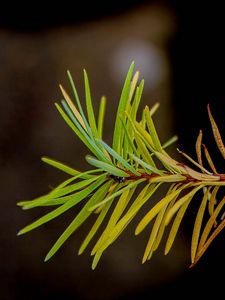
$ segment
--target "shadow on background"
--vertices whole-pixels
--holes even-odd
[[[141,258],[149,232],[136,238],[133,233],[138,217],[126,232],[105,254],[96,271],[90,271],[91,259],[88,252],[80,257],[76,256],[79,246],[92,224],[92,220],[79,229],[50,262],[43,264],[43,258],[48,250],[78,210],[74,210],[45,226],[25,236],[17,237],[16,233],[21,228],[43,214],[44,210],[22,211],[16,206],[16,202],[23,199],[31,199],[46,192],[65,178],[64,174],[40,163],[40,156],[47,155],[83,170],[87,168],[84,157],[86,150],[61,119],[54,108],[54,102],[62,100],[57,84],[61,83],[69,90],[66,74],[68,68],[73,75],[80,95],[84,97],[82,69],[87,68],[96,108],[102,93],[107,96],[107,114],[104,139],[110,143],[115,114],[123,80],[130,63],[135,60],[136,67],[145,81],[142,109],[145,104],[152,105],[157,101],[161,105],[156,120],[160,136],[163,141],[177,132],[179,136],[178,147],[194,156],[194,144],[200,128],[205,132],[204,140],[214,155],[219,170],[223,172],[224,162],[220,159],[212,138],[205,105],[210,102],[212,111],[223,135],[224,97],[224,48],[223,43],[224,29],[220,7],[205,5],[198,8],[193,0],[186,5],[176,1],[125,1],[121,5],[109,1],[107,5],[96,2],[87,9],[85,2],[75,9],[68,7],[56,7],[52,13],[40,6],[33,7],[32,14],[24,11],[6,11],[0,13],[0,90],[1,194],[2,207],[0,215],[1,231],[0,299],[136,299],[162,298],[165,294],[180,299],[180,289],[190,298],[196,293],[206,296],[222,294],[222,280],[218,274],[224,265],[224,236],[220,235],[199,263],[194,269],[188,269],[190,261],[190,241],[193,223],[197,208],[193,204],[186,217],[171,253],[164,257],[162,247],[149,263],[141,266]],[[175,147],[171,151],[176,155]]]

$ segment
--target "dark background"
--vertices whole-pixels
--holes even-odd
[[[106,5],[96,1],[56,5],[50,9],[40,3],[2,8],[0,12],[0,157],[1,161],[0,264],[0,299],[137,299],[161,298],[167,295],[179,299],[184,296],[219,297],[223,296],[224,247],[224,233],[217,237],[204,256],[193,269],[189,269],[191,232],[196,211],[194,204],[189,211],[182,225],[182,231],[169,255],[163,256],[163,247],[146,265],[141,265],[141,258],[147,237],[146,233],[139,238],[133,236],[134,225],[105,254],[96,271],[90,269],[91,262],[88,253],[80,257],[76,254],[80,244],[88,230],[88,226],[78,231],[49,263],[44,264],[43,259],[46,253],[73,215],[73,212],[25,236],[16,237],[18,230],[42,214],[40,210],[22,212],[15,204],[22,199],[31,199],[48,191],[49,186],[55,185],[65,178],[63,174],[42,164],[39,156],[48,155],[81,169],[87,168],[83,156],[85,149],[67,128],[55,111],[53,103],[61,99],[57,84],[61,82],[68,88],[65,74],[68,67],[74,75],[79,89],[82,95],[82,67],[88,68],[94,98],[98,99],[104,92],[108,99],[108,115],[106,124],[105,139],[109,141],[122,82],[131,59],[137,60],[137,66],[147,81],[142,103],[152,105],[156,100],[162,104],[156,120],[160,135],[164,140],[176,132],[179,137],[178,146],[194,157],[194,145],[199,129],[203,129],[204,140],[211,152],[219,171],[223,172],[224,163],[220,157],[212,137],[206,109],[208,102],[223,136],[225,131],[224,124],[224,36],[225,31],[223,10],[217,2],[177,1],[108,1]],[[148,71],[149,61],[152,69]]]

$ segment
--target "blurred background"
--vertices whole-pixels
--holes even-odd
[[[219,170],[223,172],[224,163],[220,158],[212,137],[206,109],[208,102],[223,136],[225,134],[224,119],[225,86],[224,81],[224,37],[225,31],[223,9],[214,2],[198,4],[194,1],[108,1],[105,5],[101,1],[89,2],[56,4],[50,8],[43,4],[35,2],[27,6],[20,4],[1,8],[0,15],[0,161],[1,190],[0,235],[0,300],[35,299],[95,299],[139,299],[162,298],[166,295],[179,299],[184,294],[191,297],[196,294],[203,296],[220,296],[224,294],[221,273],[225,266],[225,239],[223,233],[218,236],[194,269],[189,269],[191,235],[197,206],[193,205],[188,212],[170,254],[164,256],[162,246],[149,263],[142,265],[141,260],[148,235],[147,231],[136,238],[133,233],[138,217],[116,243],[107,250],[95,272],[91,271],[91,259],[88,252],[78,258],[77,252],[92,222],[85,224],[67,242],[51,261],[44,263],[43,259],[51,246],[78,210],[70,212],[50,223],[24,236],[17,237],[16,233],[24,226],[43,214],[45,210],[22,211],[16,204],[20,200],[32,199],[49,191],[49,187],[54,186],[67,178],[63,173],[45,165],[40,160],[41,155],[47,155],[82,170],[87,167],[84,158],[86,150],[59,116],[53,104],[62,98],[57,84],[61,83],[70,91],[66,73],[67,68],[71,71],[81,98],[84,97],[82,71],[84,67],[88,71],[95,108],[103,94],[107,96],[107,106],[104,139],[110,143],[116,110],[124,78],[132,60],[145,82],[142,107],[160,102],[160,107],[155,120],[162,142],[175,133],[179,136],[178,147],[195,158],[195,143],[199,130],[203,128],[203,138],[214,158]],[[178,157],[176,148],[172,147],[170,153]]]

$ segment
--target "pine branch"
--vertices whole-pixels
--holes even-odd
[[[169,252],[175,239],[181,222],[189,205],[194,199],[198,200],[195,194],[201,194],[202,198],[194,225],[191,246],[191,266],[196,264],[213,240],[224,227],[224,212],[224,196],[221,201],[217,197],[219,189],[225,187],[225,174],[218,174],[209,151],[203,142],[203,134],[201,130],[196,142],[197,162],[181,150],[177,151],[189,161],[191,166],[172,158],[165,149],[176,141],[177,137],[172,137],[162,145],[155,126],[153,118],[159,106],[158,102],[150,109],[147,105],[143,111],[141,119],[137,121],[137,113],[143,90],[144,83],[142,79],[138,85],[139,71],[133,75],[134,63],[131,63],[122,91],[115,121],[112,146],[106,144],[102,138],[103,134],[106,100],[103,96],[99,105],[99,112],[97,118],[94,113],[88,76],[84,69],[84,78],[87,118],[80,102],[71,74],[68,70],[69,79],[75,99],[76,105],[62,86],[60,86],[64,99],[61,104],[56,103],[56,108],[64,120],[77,136],[87,147],[90,153],[86,157],[86,162],[95,169],[82,172],[47,157],[41,158],[44,162],[72,176],[45,195],[32,200],[19,202],[18,205],[25,209],[44,206],[53,206],[53,210],[19,231],[18,235],[26,233],[56,218],[82,201],[83,207],[74,219],[59,237],[46,256],[45,261],[49,260],[61,247],[68,238],[92,215],[97,219],[79,250],[79,254],[83,253],[100,228],[104,219],[108,216],[108,223],[100,236],[96,241],[91,253],[94,257],[92,266],[93,270],[97,265],[103,253],[122,233],[146,203],[150,201],[153,195],[161,185],[166,183],[170,185],[167,194],[161,198],[147,213],[137,225],[135,234],[140,234],[155,219],[145,251],[142,263],[150,259],[161,243],[166,227],[171,226],[165,247],[165,255]],[[225,148],[219,130],[208,104],[208,113],[214,137],[219,150],[224,159]],[[203,154],[204,154],[211,170],[203,166]],[[110,206],[116,201],[114,209]]]

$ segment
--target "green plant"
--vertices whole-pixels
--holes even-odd
[[[172,223],[165,247],[165,255],[169,252],[174,241],[182,219],[191,201],[197,193],[202,195],[194,225],[191,246],[191,267],[195,264],[203,254],[213,240],[225,225],[225,220],[222,216],[222,212],[225,201],[225,197],[218,201],[217,197],[219,188],[225,185],[225,174],[218,174],[206,146],[202,142],[202,132],[201,130],[196,142],[197,161],[195,161],[186,154],[180,151],[182,155],[192,163],[198,171],[172,158],[165,149],[177,140],[176,135],[161,145],[153,120],[153,116],[158,109],[159,103],[155,104],[151,109],[147,106],[143,110],[141,120],[137,121],[137,113],[144,85],[143,79],[138,85],[139,72],[136,72],[133,77],[134,62],[130,67],[123,87],[115,121],[112,147],[105,143],[102,138],[106,99],[101,97],[97,119],[94,114],[87,72],[84,69],[84,79],[87,117],[83,110],[70,71],[68,75],[76,102],[76,106],[62,86],[60,86],[64,99],[60,104],[55,104],[58,111],[67,124],[87,147],[92,154],[86,156],[87,163],[95,168],[94,169],[82,172],[47,157],[41,158],[44,162],[70,175],[68,179],[52,190],[48,194],[29,201],[23,201],[18,203],[24,210],[42,206],[52,206],[53,210],[21,230],[18,234],[24,234],[46,223],[59,216],[82,201],[84,206],[61,235],[47,254],[45,261],[49,260],[75,231],[80,226],[84,223],[89,216],[94,214],[96,220],[78,251],[80,255],[86,248],[99,229],[104,219],[108,218],[107,224],[94,246],[90,254],[94,256],[92,267],[94,269],[103,253],[109,245],[113,243],[162,184],[167,184],[169,187],[166,195],[159,200],[142,219],[136,227],[135,234],[140,234],[154,218],[154,223],[150,231],[150,236],[144,254],[142,262],[149,260],[160,244],[166,227]],[[219,131],[208,106],[208,113],[216,143],[224,159],[225,157],[225,149]],[[202,166],[202,148],[211,171]]]

